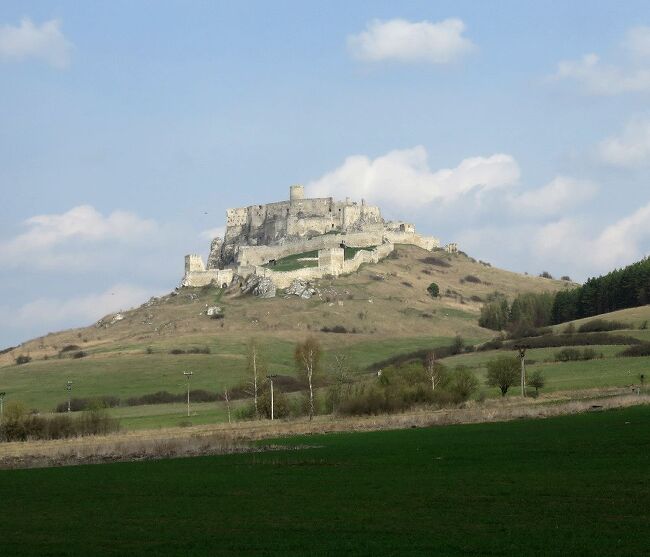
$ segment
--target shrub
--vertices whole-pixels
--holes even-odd
[[[553,279],[553,277],[549,272],[545,271],[544,271],[539,274],[539,276],[540,278]]]
[[[564,362],[569,361],[576,361],[581,359],[581,354],[579,350],[574,348],[565,348],[555,354],[555,360]]]
[[[204,346],[206,347],[194,347],[186,349],[175,348],[170,350],[169,353],[174,355],[185,354],[210,354],[211,352],[210,347]]]
[[[482,283],[481,279],[473,275],[466,275],[463,280],[466,282],[477,284],[481,284]]]
[[[595,333],[582,333],[555,335],[548,335],[530,338],[525,338],[525,344],[530,348],[542,348],[572,346],[605,345],[636,345],[642,342],[637,338],[625,335],[614,335],[603,332]],[[512,341],[508,341],[505,345],[511,348],[518,342]]]
[[[336,325],[332,327],[329,327],[325,326],[321,328],[321,332],[332,333],[346,333],[350,332],[343,326],[341,325]]]
[[[642,344],[631,346],[624,350],[618,353],[617,356],[622,357],[635,357],[650,356],[650,343],[642,343]]]
[[[106,408],[110,408],[119,406],[120,400],[118,397],[111,395],[86,398],[72,398],[70,401],[70,405],[71,411],[75,412],[92,409]],[[62,413],[67,412],[68,406],[67,400],[60,403],[55,407],[55,413]]]
[[[631,329],[632,325],[614,320],[595,319],[582,324],[577,331],[581,333],[596,332],[602,332],[625,329]]]
[[[572,281],[570,277],[567,275],[563,275],[561,278],[562,282],[563,281],[571,282]]]
[[[456,335],[456,336],[453,341],[451,347],[452,354],[456,355],[462,353],[464,348],[464,340],[460,335]]]
[[[498,387],[501,391],[502,396],[505,396],[510,386],[517,383],[520,376],[520,364],[517,357],[502,356],[487,363],[487,385],[494,387]]]
[[[171,393],[167,391],[158,391],[158,392],[135,397],[131,397],[126,400],[126,406],[132,406],[162,404],[186,401],[187,392],[179,393]],[[190,400],[196,402],[214,402],[222,399],[221,394],[201,389],[190,390]],[[231,390],[230,395],[231,400],[244,397],[243,389],[236,388]]]
[[[535,399],[539,393],[539,389],[543,388],[545,384],[545,378],[541,370],[535,370],[528,379],[528,385],[535,388]]]
[[[67,352],[70,352],[75,351],[80,349],[81,348],[77,345],[73,344],[71,344],[64,346],[59,352],[59,354],[63,354]]]
[[[427,288],[428,293],[433,297],[435,298],[439,296],[439,287],[436,283],[432,282]]]
[[[30,362],[32,359],[30,356],[26,355],[18,355],[20,356],[16,357],[15,361],[17,365],[22,365]]]
[[[77,351],[72,354],[72,358],[75,359],[79,359],[87,356],[87,353],[83,351]]]
[[[582,352],[580,350],[573,348],[565,348],[555,354],[555,360],[564,362],[569,361],[589,360],[594,359],[598,357],[602,357],[602,354],[598,355],[595,350],[589,348],[585,348]]]
[[[66,414],[49,417],[35,415],[15,414],[10,414],[0,426],[0,441],[24,441],[30,439],[62,439],[74,436],[104,434],[119,430],[119,422],[102,410],[91,410],[79,416],[73,416]]]
[[[424,263],[441,267],[451,267],[451,264],[447,261],[443,259],[437,257],[431,256],[424,258],[420,260],[423,264]]]
[[[457,366],[451,377],[450,387],[450,391],[455,397],[456,402],[462,402],[467,400],[478,388],[479,383],[474,373],[464,366]]]

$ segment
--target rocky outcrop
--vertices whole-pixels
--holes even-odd
[[[276,289],[275,285],[271,279],[267,277],[262,277],[255,275],[249,275],[241,288],[241,294],[250,294],[260,298],[273,298],[276,294]]]
[[[304,299],[308,299],[312,297],[317,292],[310,284],[310,283],[301,279],[294,279],[291,283],[289,287],[285,291],[285,298],[288,298],[292,296],[297,296]]]
[[[207,269],[218,269],[223,267],[223,265],[221,253],[222,249],[223,241],[220,237],[216,237],[211,241],[210,251],[207,262]]]

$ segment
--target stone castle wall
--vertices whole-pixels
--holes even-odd
[[[226,230],[223,240],[217,237],[212,241],[207,267],[199,255],[188,255],[185,259],[185,275],[182,286],[200,286],[214,282],[220,285],[229,284],[236,273],[244,277],[253,274],[272,277],[277,287],[284,288],[295,278],[312,279],[330,275],[353,272],[363,263],[376,263],[394,249],[394,244],[410,244],[428,250],[440,247],[438,238],[416,234],[413,224],[398,221],[384,222],[379,207],[349,201],[336,201],[332,198],[304,198],[304,187],[296,185],[290,187],[290,200],[273,203],[230,209],[226,213]],[[291,255],[318,250],[318,267],[299,269],[294,271],[280,272],[262,266],[268,263]],[[377,246],[374,250],[360,250],[352,260],[344,260],[343,246],[365,248]]]
[[[327,234],[307,239],[298,240],[290,243],[274,246],[240,246],[238,259],[240,265],[263,265],[274,259],[279,259],[293,254],[313,251],[322,249],[340,247],[341,242],[350,247],[366,247],[381,244],[383,240],[383,231],[379,230],[375,232],[356,232],[345,234]]]

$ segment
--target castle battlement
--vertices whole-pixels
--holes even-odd
[[[185,256],[185,278],[182,284],[188,286],[199,286],[216,280],[220,284],[236,271],[240,275],[253,273],[272,260],[307,251],[319,251],[317,273],[321,277],[324,273],[336,276],[344,272],[351,272],[352,264],[344,259],[342,246],[359,247],[381,246],[372,258],[373,263],[391,251],[394,243],[413,244],[428,250],[440,247],[438,239],[417,234],[412,224],[399,221],[384,221],[379,207],[351,200],[337,201],[333,197],[317,198],[305,198],[304,186],[300,185],[291,185],[288,200],[245,207],[226,209],[226,227],[224,238],[213,238],[206,266],[201,256],[193,254]],[[265,275],[274,275],[279,280],[279,273],[266,270]],[[371,257],[364,252],[355,260]]]

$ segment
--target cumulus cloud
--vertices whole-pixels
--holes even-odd
[[[650,204],[640,208],[631,214],[607,226],[599,232],[594,233],[584,222],[568,218],[545,225],[539,230],[534,239],[534,249],[540,257],[552,257],[568,263],[575,263],[579,259],[583,259],[585,263],[601,272],[606,272],[618,266],[628,264],[643,257],[647,252],[650,245]]]
[[[582,85],[586,92],[597,95],[615,95],[632,92],[645,92],[650,91],[650,27],[635,27],[628,31],[622,43],[623,63],[603,63],[598,55],[594,53],[590,53],[577,60],[566,60],[559,62],[554,78],[560,80],[565,79],[572,80]]]
[[[598,147],[598,152],[602,160],[607,163],[612,165],[624,167],[631,167],[638,166],[650,163],[650,119],[643,119],[639,120],[634,120],[628,123],[620,135],[608,138],[601,142]]]
[[[433,23],[428,21],[412,22],[401,19],[394,19],[387,21],[374,20],[368,23],[366,30],[348,37],[348,47],[352,55],[357,59],[368,62],[391,61],[412,63],[419,62],[438,64],[446,64],[454,61],[470,52],[474,47],[473,43],[463,35],[465,24],[461,19],[452,18]]]
[[[650,252],[650,203],[625,216],[603,227],[586,218],[566,216],[553,221],[540,223],[522,222],[507,223],[501,226],[469,227],[459,231],[456,237],[463,249],[474,256],[489,260],[507,268],[515,267],[537,273],[543,270],[553,270],[558,274],[569,274],[575,279],[583,280],[589,276],[606,273],[615,268],[636,262]]]
[[[138,244],[152,235],[157,229],[156,223],[125,211],[115,211],[105,216],[90,205],[76,206],[65,213],[33,216],[24,222],[27,231],[6,242],[0,244],[0,258],[7,264],[19,265],[28,261],[31,265],[39,265],[48,267],[77,265],[78,253],[70,248],[84,249],[102,242],[116,242],[120,244]]]
[[[46,21],[39,25],[28,18],[24,18],[18,26],[6,25],[0,25],[0,60],[7,61],[20,61],[30,59],[42,60],[56,68],[63,69],[69,65],[72,43],[66,39],[61,30],[61,21],[57,19]]]
[[[540,188],[524,192],[510,198],[509,202],[513,211],[531,216],[546,217],[559,214],[569,208],[579,204],[593,197],[597,190],[596,185],[591,182],[558,175],[551,182]]]
[[[410,149],[395,150],[374,159],[362,155],[348,156],[340,167],[307,184],[309,195],[343,197],[351,195],[364,198],[376,203],[404,208],[415,208],[434,202],[452,202],[469,193],[478,196],[484,192],[510,186],[516,183],[520,175],[519,166],[512,156],[505,154],[495,154],[487,157],[479,156],[464,159],[454,168],[431,171],[428,164],[428,156],[425,147],[419,146]]]
[[[39,298],[25,304],[12,312],[13,318],[16,324],[21,327],[68,327],[80,324],[89,324],[108,314],[129,309],[142,303],[152,295],[152,291],[128,284],[116,284],[103,292],[84,295],[65,299],[49,298]]]

